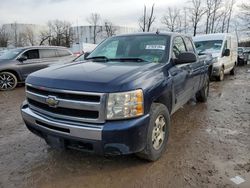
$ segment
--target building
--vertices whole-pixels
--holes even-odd
[[[46,26],[37,25],[33,24],[28,24],[14,23],[10,23],[8,24],[3,24],[2,26],[4,29],[8,34],[9,38],[8,43],[8,47],[18,47],[34,45],[39,45],[40,36],[40,32],[47,29]]]

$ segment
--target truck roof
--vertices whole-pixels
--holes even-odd
[[[202,41],[217,40],[224,40],[226,36],[232,36],[231,34],[225,33],[214,33],[212,34],[207,34],[197,35],[194,37],[193,38],[194,41]]]
[[[160,32],[160,30],[157,34],[157,32],[139,32],[126,34],[116,35],[117,36],[133,36],[148,35],[159,35],[174,36],[184,36],[191,37],[191,35],[181,33],[171,32]]]

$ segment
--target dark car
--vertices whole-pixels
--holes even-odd
[[[44,68],[61,61],[70,61],[75,58],[71,52],[67,48],[61,47],[45,47],[38,46],[40,47],[26,47],[13,49],[6,51],[0,57],[0,90],[10,90],[16,87],[17,83],[21,83],[25,81],[26,77],[31,73]]]
[[[201,59],[197,54],[191,37],[182,34],[158,33],[143,33],[117,36],[109,38],[98,46],[87,58],[84,62],[78,62],[49,68],[30,74],[26,80],[26,99],[21,108],[22,116],[28,129],[37,135],[45,139],[48,144],[54,147],[70,148],[103,154],[114,155],[135,153],[142,158],[152,161],[158,160],[166,148],[170,127],[170,116],[194,96],[198,102],[206,102],[209,90],[209,65],[205,57]]]

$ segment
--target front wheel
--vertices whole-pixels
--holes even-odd
[[[154,161],[158,160],[166,149],[166,147],[168,139],[169,134],[170,118],[169,112],[166,106],[162,104],[157,103],[153,103],[151,108],[150,115],[150,121],[147,134],[146,145],[145,149],[141,152],[136,154],[139,157],[145,159],[149,161]]]
[[[224,79],[224,69],[222,67],[219,74],[220,75],[216,77],[217,81],[223,81]]]
[[[11,90],[15,88],[17,84],[17,77],[13,74],[9,72],[1,72],[0,75],[0,91],[6,91]]]

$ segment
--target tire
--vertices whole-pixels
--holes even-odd
[[[143,159],[145,159],[152,162],[158,160],[162,155],[166,149],[166,147],[169,135],[170,119],[169,111],[165,105],[158,103],[153,103],[151,107],[150,114],[150,121],[147,133],[146,146],[142,152],[138,153],[137,152],[137,156]]]
[[[221,68],[219,75],[219,76],[216,77],[216,80],[219,81],[223,81],[224,79],[224,68]]]
[[[7,91],[12,90],[16,87],[17,83],[17,78],[13,73],[7,72],[0,72],[0,91]]]
[[[201,90],[199,90],[196,94],[196,99],[198,102],[202,102],[202,103],[206,102],[209,94],[209,86],[210,80],[209,82],[209,77],[210,76],[206,75],[206,79],[205,84]]]
[[[230,75],[235,75],[235,65],[231,71],[230,70]]]

